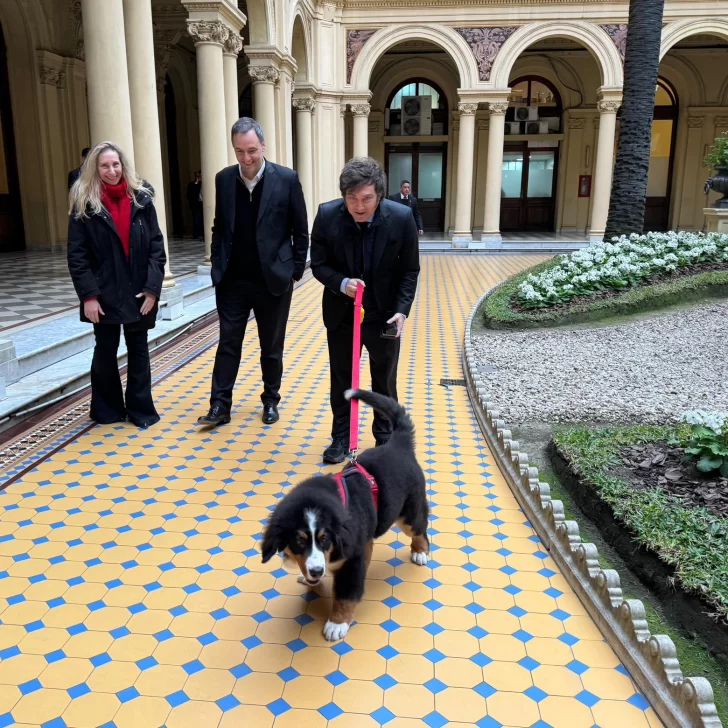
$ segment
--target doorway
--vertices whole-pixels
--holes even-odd
[[[550,232],[554,230],[555,207],[555,198],[558,158],[558,147],[548,148],[530,148],[528,142],[506,143],[503,158],[501,204],[501,231],[539,231]]]
[[[385,169],[389,184],[388,195],[399,194],[401,180],[410,180],[412,187],[412,194],[417,197],[419,210],[423,221],[424,232],[439,232],[444,230],[445,206],[445,191],[447,148],[447,142],[434,142],[430,143],[414,142],[407,144],[392,143],[386,145]]]
[[[24,229],[18,179],[12,111],[8,75],[7,52],[2,28],[0,25],[0,252],[16,251],[25,249]]]

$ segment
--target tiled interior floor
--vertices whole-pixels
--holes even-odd
[[[31,322],[39,318],[58,313],[79,305],[68,271],[65,249],[51,252],[39,251],[25,251],[0,255],[0,330]],[[202,241],[172,239],[170,243],[170,255],[173,275],[178,276],[195,271],[204,258],[204,245]]]
[[[154,390],[164,420],[148,432],[126,425],[95,427],[11,485],[0,496],[0,726],[166,728],[415,727],[653,728],[661,725],[535,536],[484,445],[464,388],[439,386],[440,378],[461,377],[462,330],[471,305],[486,287],[536,260],[532,257],[423,256],[418,298],[406,326],[400,369],[400,397],[417,421],[419,458],[427,474],[432,505],[431,560],[425,568],[409,563],[408,547],[391,531],[376,546],[364,601],[344,642],[327,644],[320,633],[331,604],[329,583],[310,593],[275,559],[263,566],[257,544],[270,509],[296,481],[318,471],[330,424],[327,353],[320,313],[320,286],[313,280],[296,291],[290,322],[280,423],[266,428],[259,422],[259,366],[255,326],[244,348],[232,424],[201,433],[192,424],[206,408],[214,348],[204,351]],[[367,412],[365,444],[371,444]]]

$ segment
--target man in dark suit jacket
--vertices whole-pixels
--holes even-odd
[[[419,211],[418,206],[417,198],[411,194],[411,183],[407,180],[402,180],[400,188],[400,192],[389,197],[390,200],[409,206],[412,211],[420,237],[424,234],[422,217]]]
[[[71,170],[68,174],[68,189],[70,190],[73,185],[80,175],[82,165],[86,158],[91,147],[87,147],[82,150],[81,155],[82,159],[81,164],[78,168]]]
[[[314,275],[325,287],[323,294],[323,317],[329,349],[331,386],[330,399],[333,414],[332,443],[323,454],[324,462],[341,463],[349,451],[350,404],[343,394],[351,386],[354,298],[358,283],[364,283],[362,342],[369,352],[372,390],[397,399],[397,371],[401,334],[414,299],[420,267],[417,231],[413,216],[402,206],[385,199],[386,178],[378,163],[370,158],[355,158],[346,164],[340,176],[340,187],[343,198],[320,205],[313,227],[311,237],[311,268]],[[372,430],[377,444],[384,444],[391,434],[391,422],[375,414]]]
[[[216,204],[211,246],[211,277],[215,290],[220,326],[220,338],[215,360],[209,413],[198,419],[198,424],[213,426],[230,421],[233,389],[238,372],[244,335],[251,310],[255,313],[261,349],[263,422],[270,425],[279,419],[278,406],[283,366],[282,362],[285,334],[294,283],[304,274],[308,244],[308,225],[303,191],[296,172],[264,160],[265,144],[262,129],[253,119],[243,117],[232,126],[232,142],[239,164],[225,168],[215,176]]]
[[[201,171],[197,170],[194,181],[188,183],[186,196],[193,218],[193,239],[203,239],[204,234],[203,225],[202,180]]]

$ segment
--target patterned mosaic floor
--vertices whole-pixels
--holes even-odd
[[[427,473],[432,505],[432,556],[427,568],[409,564],[407,548],[392,531],[376,545],[365,597],[345,642],[330,645],[320,634],[331,604],[329,583],[316,593],[306,591],[276,560],[262,566],[257,546],[270,507],[298,480],[318,471],[329,428],[327,354],[319,312],[321,287],[313,280],[296,291],[289,330],[281,421],[269,429],[260,424],[258,354],[253,330],[244,349],[233,422],[208,434],[191,426],[206,406],[214,348],[207,348],[155,388],[163,422],[145,433],[126,425],[93,428],[13,483],[0,496],[0,726],[159,728],[413,727],[654,728],[661,725],[541,545],[485,449],[464,388],[439,386],[440,378],[460,378],[461,340],[465,318],[475,298],[489,285],[537,259],[524,257],[424,256],[418,299],[406,328],[400,372],[400,395],[418,426],[418,455]]]
[[[0,267],[2,274],[0,281],[0,330],[7,329],[74,308],[79,304],[68,273],[65,250],[58,250],[53,252],[27,251],[0,255]],[[201,241],[187,240],[170,240],[170,253],[173,275],[178,276],[194,271],[204,258],[204,245]]]

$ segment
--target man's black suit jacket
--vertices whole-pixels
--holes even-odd
[[[291,169],[266,161],[263,180],[263,187],[257,221],[256,236],[263,277],[271,294],[280,296],[287,291],[293,280],[300,280],[305,269],[308,244],[308,227],[305,203],[302,189],[297,173]],[[236,189],[239,165],[235,164],[222,170],[215,177],[216,203],[211,245],[212,283],[216,286],[222,281],[232,253],[236,206]]]
[[[68,172],[68,186],[69,192],[73,185],[80,175],[81,167],[79,167]]]
[[[408,200],[403,200],[399,192],[394,195],[390,196],[389,199],[400,204],[409,206],[414,216],[418,231],[423,230],[423,222],[421,214],[418,208],[418,203],[417,198],[413,195],[409,195]]]
[[[405,207],[388,200],[381,200],[378,214],[372,223],[374,234],[372,266],[373,292],[378,310],[386,321],[396,313],[409,314],[415,295],[420,268],[418,234],[413,217]],[[343,200],[335,200],[319,206],[311,234],[311,268],[314,276],[325,286],[323,296],[323,321],[327,329],[336,329],[345,319],[353,317],[353,299],[340,291],[344,278],[357,277],[354,259],[355,236],[359,235],[358,227],[349,213]]]

